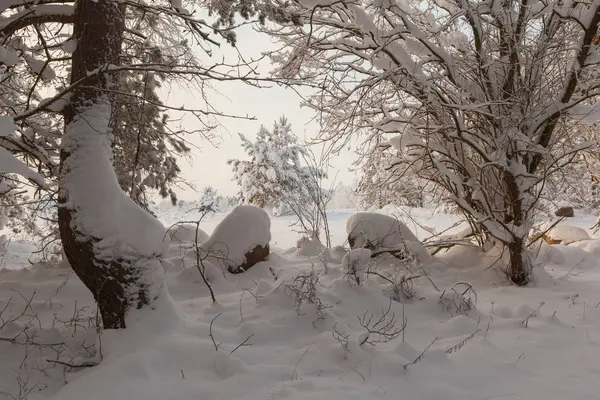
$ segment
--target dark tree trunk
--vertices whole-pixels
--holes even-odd
[[[510,280],[517,285],[522,286],[530,282],[531,266],[531,262],[527,253],[526,242],[526,236],[521,236],[513,235],[511,242],[507,244],[509,256],[509,263],[507,273]],[[504,222],[518,227],[522,227],[530,222],[530,218],[524,208],[523,200],[518,183],[515,176],[511,172],[505,171],[504,175],[504,179],[506,187],[506,205]],[[529,233],[529,229],[522,229],[525,235]]]
[[[93,204],[83,204],[69,188],[73,187],[72,177],[81,166],[81,158],[90,153],[101,154],[103,148],[98,148],[98,153],[88,144],[83,155],[76,129],[69,129],[69,125],[78,126],[86,109],[102,104],[109,107],[114,101],[102,90],[111,86],[115,76],[107,73],[99,73],[89,77],[84,84],[76,88],[72,94],[70,106],[64,112],[66,130],[62,141],[60,155],[59,204],[58,218],[61,238],[68,261],[77,275],[93,294],[98,304],[104,328],[109,329],[124,328],[127,310],[132,306],[139,307],[149,301],[141,289],[135,293],[136,304],[132,304],[131,288],[135,286],[143,288],[138,282],[139,274],[134,267],[135,261],[120,260],[117,256],[112,258],[100,257],[95,250],[95,244],[104,238],[91,236],[83,232],[77,222],[81,212],[89,211]],[[71,83],[86,77],[91,72],[102,68],[109,64],[118,64],[123,37],[125,9],[113,0],[76,0],[73,34],[77,41],[77,47],[72,60]],[[109,140],[110,131],[92,131],[92,135],[105,135],[102,140]],[[108,154],[106,165],[112,165]],[[112,214],[101,217],[108,219],[113,218]],[[112,169],[108,174],[115,174]]]
[[[530,271],[531,267],[529,259],[525,251],[525,241],[521,238],[513,238],[512,242],[508,244],[509,258],[510,262],[508,272],[508,276],[513,283],[520,286],[526,285],[530,280]]]

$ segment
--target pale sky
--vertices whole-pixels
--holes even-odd
[[[187,138],[201,149],[193,149],[191,164],[185,160],[179,161],[184,177],[195,184],[199,190],[208,185],[215,187],[221,194],[232,195],[237,192],[237,187],[233,181],[230,167],[226,163],[228,159],[245,157],[237,132],[243,133],[247,138],[254,138],[261,124],[270,129],[274,121],[285,114],[292,126],[293,132],[301,138],[314,138],[319,128],[318,124],[310,121],[314,114],[309,108],[300,108],[300,97],[292,90],[271,84],[271,88],[261,89],[238,82],[217,82],[214,86],[220,93],[211,94],[211,104],[224,113],[244,116],[245,115],[256,117],[256,121],[223,118],[219,120],[222,126],[218,148],[212,147],[210,143],[198,136]],[[239,28],[237,47],[245,58],[258,58],[262,51],[273,49],[273,45],[267,36],[253,31],[250,26]],[[180,88],[173,86],[165,94],[165,102],[172,106],[185,106],[191,108],[198,104],[199,94],[193,90]],[[330,171],[330,176],[336,175],[336,181],[350,184],[355,174],[348,171],[354,159],[354,153],[349,151],[331,160],[334,169]],[[237,59],[237,52],[225,43],[219,48],[213,50],[215,59]],[[198,195],[191,190],[178,191],[179,198],[185,200],[195,200]],[[193,116],[186,116],[183,125],[189,129],[194,129],[198,122]],[[262,72],[268,72],[271,68],[266,60]]]

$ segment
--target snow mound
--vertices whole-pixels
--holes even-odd
[[[177,224],[170,227],[167,231],[171,239],[172,244],[173,243],[196,242],[196,234],[197,236],[197,242],[201,243],[209,239],[209,235],[200,229],[194,224]]]
[[[591,239],[588,233],[582,228],[566,224],[562,225],[559,225],[553,228],[548,232],[547,236],[554,240],[560,240],[562,244],[568,244],[579,241],[587,240]]]
[[[464,315],[458,315],[443,323],[439,331],[439,336],[446,338],[455,337],[466,335],[470,334],[477,329],[478,322]]]
[[[573,247],[577,247],[591,254],[596,257],[600,257],[600,240],[589,240],[585,241],[582,241],[577,243],[573,243]]]
[[[247,261],[246,258],[248,254],[254,250],[257,246],[268,247],[271,238],[270,227],[270,219],[267,213],[263,210],[257,207],[250,205],[239,205],[219,223],[210,237],[199,247],[206,252],[203,256],[207,257],[209,261],[228,268],[236,269]]]
[[[296,245],[297,249],[295,254],[301,256],[316,256],[322,253],[326,248],[319,240],[318,238],[314,237],[308,237],[304,236],[298,240]]]
[[[562,252],[544,241],[540,241],[537,257],[537,261],[543,265],[547,263],[558,265],[565,265],[566,261],[565,257]]]
[[[396,249],[401,248],[405,245],[407,249],[422,260],[430,258],[429,254],[425,248],[407,226],[397,219],[383,214],[368,212],[359,212],[350,217],[347,221],[346,226],[346,231],[350,245],[353,249],[360,248],[369,248],[373,250],[386,249]]]

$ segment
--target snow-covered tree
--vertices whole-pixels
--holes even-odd
[[[46,108],[38,107],[43,99],[41,93],[68,92],[69,63],[76,46],[71,34],[74,1],[49,2],[34,11],[28,2],[10,2],[0,9],[0,34],[5,40],[5,47],[0,58],[5,74],[0,85],[0,111],[12,115],[21,115],[33,110],[37,111],[19,122],[19,128],[11,137],[0,138],[0,145],[28,163],[45,176],[50,190],[38,191],[35,198],[27,201],[28,214],[25,219],[12,219],[20,223],[37,225],[34,231],[43,236],[52,235],[57,228],[56,221],[46,223],[47,205],[54,206],[56,199],[60,138],[64,129],[63,119],[56,114],[64,105],[64,101],[55,101]],[[113,120],[114,150],[115,166],[121,187],[143,207],[148,208],[148,192],[152,191],[163,197],[177,198],[172,187],[180,182],[176,156],[184,155],[190,150],[181,137],[188,132],[169,130],[164,105],[155,93],[169,75],[159,71],[123,71],[116,98],[117,106]],[[122,48],[122,63],[172,63],[175,53],[171,50],[163,51],[156,44],[156,30],[166,26],[163,20],[155,16],[163,11],[158,8],[149,14],[140,7],[128,7],[124,17],[127,30]],[[54,22],[66,22],[59,35],[53,34]],[[177,34],[173,29],[168,34]]]
[[[65,254],[74,271],[94,295],[105,328],[125,328],[130,311],[156,304],[165,290],[160,261],[166,229],[152,215],[138,206],[122,189],[113,165],[113,136],[120,96],[136,96],[124,84],[124,73],[163,74],[167,77],[183,77],[201,92],[200,98],[206,99],[204,89],[213,80],[233,80],[248,81],[252,66],[241,64],[232,69],[230,64],[200,62],[190,43],[195,43],[207,52],[222,42],[235,43],[234,16],[239,13],[242,17],[264,19],[268,15],[281,22],[287,18],[261,2],[229,0],[205,3],[188,1],[185,10],[181,2],[164,0],[145,2],[106,0],[49,1],[40,2],[7,1],[0,4],[0,70],[4,78],[0,83],[0,109],[19,125],[12,136],[2,136],[1,145],[37,168],[57,177],[58,223]],[[214,117],[220,115],[211,105],[199,101],[195,109],[155,104],[161,111],[165,108],[196,114],[203,133],[214,126]],[[214,25],[194,16],[194,7],[206,7],[215,17]],[[40,177],[25,167],[25,171],[3,171],[19,173],[31,179]],[[157,50],[163,54],[159,62],[144,55]],[[41,95],[42,91],[50,95],[46,100]],[[127,50],[138,49],[134,56]]]
[[[317,238],[324,231],[327,244],[329,241],[326,208],[332,194],[324,190],[322,183],[327,176],[325,170],[325,160],[317,158],[307,146],[300,145],[297,138],[292,132],[289,122],[283,115],[274,125],[271,132],[262,125],[255,141],[251,141],[241,134],[242,145],[248,156],[247,160],[229,160],[228,164],[232,167],[234,178],[240,189],[239,196],[242,202],[254,204],[260,207],[273,207],[273,212],[280,215],[288,213],[294,214],[298,219],[298,224],[304,233]]]
[[[293,193],[297,188],[302,186],[303,170],[301,163],[301,155],[304,150],[298,143],[297,137],[292,133],[291,126],[283,115],[279,120],[275,121],[272,131],[261,125],[255,141],[248,140],[243,134],[239,134],[244,150],[248,155],[248,160],[238,160],[234,159],[227,161],[234,173],[234,180],[239,187],[239,195],[242,201],[262,207],[268,206],[275,207],[280,207],[283,199]]]
[[[285,12],[299,14],[304,26],[275,28],[270,30],[283,46],[272,58],[280,64],[279,73],[293,83],[319,86],[323,90],[306,100],[320,114],[323,122],[323,138],[345,143],[341,138],[367,129],[389,134],[391,143],[419,176],[441,187],[461,210],[479,237],[506,250],[507,274],[514,283],[523,285],[529,282],[533,259],[526,246],[539,198],[540,183],[567,162],[573,150],[563,151],[556,144],[555,137],[566,117],[591,122],[598,116],[596,102],[600,92],[599,56],[596,35],[600,26],[600,2],[549,1],[532,3],[527,0],[502,2],[461,0],[408,2],[392,0],[379,1],[327,0],[316,3],[301,0],[289,5]]]

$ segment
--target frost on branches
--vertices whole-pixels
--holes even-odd
[[[25,187],[20,183],[19,175],[30,180],[40,187],[45,187],[45,182],[42,176],[33,171],[20,160],[4,148],[0,148],[0,230],[8,226],[14,231],[18,232],[24,228],[20,222],[26,218],[26,211],[21,202],[27,199]],[[12,137],[17,129],[11,117],[7,116],[0,116],[0,138]],[[2,236],[2,243],[5,239],[4,234]]]
[[[283,46],[272,58],[279,63],[281,75],[292,83],[318,86],[323,90],[307,100],[308,104],[320,113],[324,122],[323,137],[338,142],[345,136],[371,128],[389,135],[391,143],[417,175],[442,188],[466,217],[481,241],[498,246],[508,252],[507,276],[518,285],[528,284],[533,261],[525,246],[543,183],[572,153],[573,149],[564,149],[557,145],[556,136],[567,120],[595,121],[598,115],[597,99],[600,94],[599,51],[596,35],[600,24],[600,0],[585,2],[561,1],[535,2],[524,1],[462,0],[408,2],[399,0],[372,1],[336,0],[318,1],[302,0],[289,6],[288,12],[299,13],[305,26],[276,27],[270,32]]]
[[[566,123],[557,139],[557,145],[564,149],[570,149],[572,154],[562,162],[556,172],[547,178],[542,195],[542,209],[548,214],[553,215],[557,208],[564,202],[587,213],[597,214],[600,210],[600,182],[599,178],[600,164],[600,127],[583,125],[579,123]]]
[[[357,193],[360,197],[360,204],[362,209],[368,209],[372,208],[379,209],[390,204],[412,207],[424,207],[426,199],[426,181],[414,174],[409,165],[401,166],[398,151],[378,140],[373,140],[368,143],[365,154],[361,154],[361,178],[358,184]]]

